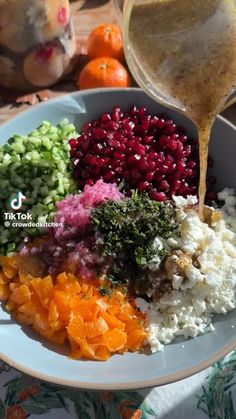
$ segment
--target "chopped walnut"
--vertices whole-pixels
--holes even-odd
[[[168,279],[172,281],[174,275],[186,276],[185,275],[185,270],[187,266],[192,265],[192,259],[190,255],[186,254],[180,250],[176,250],[173,252],[165,258],[164,263],[164,271]]]

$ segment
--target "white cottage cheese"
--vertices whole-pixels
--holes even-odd
[[[158,301],[149,304],[148,313],[149,324],[148,328],[149,336],[148,341],[153,352],[163,349],[163,344],[169,344],[176,336],[195,337],[201,333],[214,330],[212,318],[215,313],[226,313],[236,308],[236,213],[235,208],[236,200],[231,189],[226,189],[218,197],[226,202],[221,211],[222,218],[218,216],[214,217],[211,226],[201,221],[195,209],[190,207],[197,203],[196,197],[189,197],[185,199],[181,197],[173,197],[178,209],[178,219],[180,231],[180,237],[176,239],[168,239],[168,245],[172,250],[177,249],[189,255],[194,262],[187,265],[184,270],[184,275],[174,274],[172,280],[172,289],[164,294]]]

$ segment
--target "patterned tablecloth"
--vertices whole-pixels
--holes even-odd
[[[100,392],[82,391],[61,387],[34,379],[11,368],[0,360],[0,419],[24,419],[28,417],[32,419],[40,418],[45,419],[147,419],[155,418],[170,419],[236,419],[236,350],[210,368],[180,382],[156,388],[132,392],[128,391],[116,392]],[[106,21],[115,21],[115,16],[110,0],[81,0],[72,2],[72,10],[74,18],[76,32],[83,53],[83,41],[92,27],[99,23]],[[27,108],[27,104],[18,108],[0,101],[0,123],[4,122],[20,110]],[[51,90],[51,97],[75,89],[71,83],[57,86]],[[226,112],[226,116],[236,123],[236,111],[234,107]]]
[[[28,417],[35,419],[40,417],[44,419],[147,419],[155,418],[170,419],[236,419],[236,350],[225,358],[207,370],[179,382],[156,388],[132,392],[128,391],[116,392],[109,391],[103,392],[82,391],[58,386],[37,380],[11,369],[8,365],[0,361],[0,419],[24,419]]]

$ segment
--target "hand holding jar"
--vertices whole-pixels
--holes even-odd
[[[0,85],[19,90],[31,90],[34,88],[48,87],[54,84],[70,72],[73,67],[76,50],[76,44],[70,15],[69,0],[0,0]]]

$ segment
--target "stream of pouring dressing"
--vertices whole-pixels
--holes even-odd
[[[127,0],[124,9],[124,34],[128,61],[131,52],[137,64],[142,70],[151,85],[155,86],[160,93],[160,97],[165,99],[169,97],[176,106],[184,111],[191,118],[198,128],[199,140],[200,173],[199,186],[199,209],[200,215],[203,219],[204,202],[206,190],[206,178],[208,151],[208,146],[211,128],[216,116],[223,107],[229,95],[235,87],[236,81],[236,7],[235,0],[155,0],[135,2],[135,0]]]

